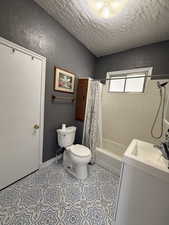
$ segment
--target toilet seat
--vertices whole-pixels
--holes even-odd
[[[70,150],[72,154],[76,156],[81,158],[90,156],[91,155],[91,151],[89,150],[90,149],[82,145],[76,144],[77,145],[73,145],[68,148],[68,150]]]

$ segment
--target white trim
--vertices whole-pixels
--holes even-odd
[[[147,84],[148,78],[146,81],[146,76],[150,76],[152,75],[153,67],[145,67],[141,68],[137,68],[128,70],[124,70],[108,72],[106,78],[109,79],[111,78],[109,77],[116,76],[124,76],[124,80],[125,78],[125,76],[129,74],[140,73],[148,73],[145,76],[142,92],[126,92],[125,90],[126,80],[124,84],[124,89],[123,91],[119,91],[115,92],[116,91],[112,91],[108,90],[110,89],[110,81],[108,82],[106,82],[106,87],[108,92],[111,93],[128,94],[144,94],[145,89]]]
[[[42,63],[42,67],[41,82],[41,94],[40,117],[40,121],[39,138],[39,169],[42,164],[43,146],[43,142],[44,124],[44,112],[45,94],[45,89],[46,71],[46,59],[45,57],[38,54],[21,46],[16,44],[1,37],[0,38],[0,44],[1,44],[14,49],[14,50],[19,51],[23,53],[31,56],[32,57],[39,59]]]
[[[34,52],[19,45],[5,39],[1,37],[0,38],[0,44],[2,44],[6,46],[14,49],[26,54],[36,58],[42,61],[45,61],[46,63],[46,57],[45,57]]]
[[[55,162],[57,163],[57,161],[56,157],[53,158],[41,164],[40,168],[44,168],[48,166],[49,166]]]
[[[110,72],[107,73],[107,78],[108,78],[112,75],[119,75],[122,74],[120,75],[124,74],[133,73],[148,72],[148,76],[151,76],[152,74],[153,67],[144,67],[142,68],[138,68],[127,70],[114,71]]]
[[[45,89],[46,73],[46,59],[42,61],[42,67],[41,84],[41,103],[40,120],[40,133],[39,144],[40,152],[39,150],[40,160],[40,165],[42,164],[43,160],[43,144],[44,128],[44,116],[45,100]]]

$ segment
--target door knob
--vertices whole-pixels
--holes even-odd
[[[34,127],[34,129],[38,130],[40,128],[39,125],[35,124]]]

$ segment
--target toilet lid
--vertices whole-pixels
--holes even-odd
[[[90,155],[91,155],[91,151],[86,147],[82,145],[80,145],[76,144],[78,145],[73,145],[70,147],[70,151],[75,155],[81,157],[86,157]]]

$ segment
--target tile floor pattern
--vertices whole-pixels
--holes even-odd
[[[18,182],[4,190],[0,191],[0,225],[109,225],[113,224],[114,215],[116,207],[116,199],[118,187],[119,177],[100,167],[98,165],[90,166],[90,176],[84,181],[79,181],[74,178],[65,172],[62,166],[54,163],[50,166],[42,169]]]

